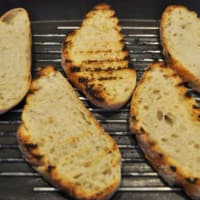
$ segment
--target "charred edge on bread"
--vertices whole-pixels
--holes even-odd
[[[64,51],[67,47],[68,43],[66,39],[66,37],[63,43],[63,46],[62,47]]]
[[[55,170],[55,166],[51,165],[48,165],[47,170],[48,173],[50,174],[51,173],[54,168]]]
[[[105,101],[104,100],[104,98],[100,96],[99,97],[99,93],[102,91],[93,89],[94,85],[93,84],[88,86],[87,84],[86,88],[86,92],[95,99],[101,102]]]
[[[185,86],[186,83],[185,82],[181,82],[179,83],[175,86],[180,87]]]
[[[197,178],[193,178],[187,177],[189,178],[185,178],[186,181],[191,184],[196,184],[199,179]]]
[[[37,160],[41,160],[43,156],[39,154],[36,154],[30,153],[32,157],[36,159]]]
[[[191,98],[192,96],[191,92],[187,91],[186,91],[184,95],[186,98]]]
[[[163,160],[164,156],[162,153],[158,153],[158,157],[159,156],[161,160],[162,158]]]
[[[34,149],[35,149],[39,146],[37,144],[29,143],[30,144],[25,144],[25,146],[28,152],[29,150],[29,152],[32,151]]]
[[[170,60],[172,58],[171,54],[167,51],[163,51],[163,55],[164,54],[166,58]]]
[[[162,68],[167,68],[166,64],[162,62],[163,63],[161,63],[158,65]]]
[[[152,140],[149,140],[148,142],[150,146],[155,146],[156,144],[156,142]],[[161,158],[160,154],[159,155]],[[162,155],[162,154],[161,153],[161,155]]]
[[[170,166],[170,168],[172,172],[176,172],[176,170],[177,170],[175,166],[171,165],[173,166]]]
[[[72,63],[72,61],[71,60],[66,58],[65,61],[65,63]]]
[[[80,67],[75,66],[71,66],[73,67],[70,67],[70,72],[75,73],[76,72],[80,72]]]
[[[37,160],[41,160],[41,159],[43,156],[39,154],[32,152],[39,147],[38,146],[37,144],[29,143],[30,144],[26,144],[24,145],[27,150],[30,154],[31,156]]]
[[[84,77],[79,77],[78,80],[78,82],[83,84],[86,85],[87,85],[88,81],[89,81],[88,78]]]
[[[145,133],[145,131],[143,127],[140,127],[140,133],[143,134]]]
[[[135,115],[132,115],[131,117],[131,121],[134,123],[138,122],[137,121],[137,119]]]
[[[32,89],[34,88],[30,89],[28,92],[28,95],[31,95],[38,91],[40,88],[35,89],[37,88]]]
[[[193,105],[193,107],[192,105],[193,109],[198,109],[196,110],[200,109],[200,105]]]

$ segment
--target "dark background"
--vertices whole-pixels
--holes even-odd
[[[153,19],[159,19],[162,11],[167,5],[172,4],[180,4],[185,5],[190,8],[194,10],[200,15],[200,0],[178,0],[174,1],[170,0],[106,0],[102,1],[98,0],[69,0],[71,1],[63,0],[0,0],[0,14],[3,14],[5,11],[15,7],[23,7],[27,9],[30,14],[31,20],[55,20],[62,19],[60,20],[69,19],[82,19],[87,12],[96,4],[102,2],[106,2],[112,6],[116,11],[118,18],[132,18]]]

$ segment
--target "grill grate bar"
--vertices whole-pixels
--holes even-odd
[[[61,63],[61,59],[35,59],[32,61],[39,63],[46,63],[50,62],[55,63]],[[137,58],[131,58],[131,60],[130,58],[131,62],[154,62],[155,60],[156,59],[148,58],[139,59]],[[162,58],[158,58],[157,61],[163,61],[163,59]]]
[[[172,187],[174,188],[170,187],[119,187],[118,191],[121,192],[177,192],[182,191],[182,189],[178,187]],[[33,191],[38,192],[56,192],[61,191],[57,188],[53,187],[35,187],[34,186]]]
[[[158,30],[161,29],[157,26],[121,26],[122,30]],[[57,30],[65,30],[76,29],[80,28],[80,26],[59,26],[58,25]]]
[[[24,162],[26,161],[22,158],[0,158],[0,163],[19,163]],[[143,158],[122,158],[122,162],[126,163],[129,162],[143,162],[146,160]]]
[[[129,104],[125,107],[111,113],[106,110],[92,106],[79,90],[75,89],[80,95],[79,99],[84,102],[86,106],[95,116],[105,129],[117,142],[122,154],[122,185],[117,191],[121,193],[120,198],[133,200],[131,192],[137,192],[144,195],[144,192],[151,192],[154,196],[154,200],[163,199],[158,194],[162,192],[170,195],[168,199],[171,199],[171,193],[176,193],[183,190],[178,187],[168,187],[160,180],[159,176],[149,165],[139,148],[134,136],[129,130]],[[34,199],[39,199],[40,192],[60,192],[60,190],[54,187],[45,187],[46,183],[41,180],[39,173],[31,170],[20,153],[16,137],[18,127],[21,122],[21,115],[23,104],[22,103],[0,118],[0,187],[4,180],[8,180],[8,185],[12,183],[13,178],[18,178],[17,181],[27,179],[21,187],[23,191],[25,188],[36,193],[30,193]],[[121,19],[120,22],[124,36],[126,46],[130,54],[130,61],[136,69],[137,73],[137,79],[139,80],[144,70],[148,64],[157,61],[163,61],[161,43],[159,37],[159,20],[145,20]],[[66,34],[72,30],[79,28],[82,20],[66,20],[64,21],[38,21],[32,22],[33,29],[33,76],[36,71],[36,67],[47,65],[54,65],[56,69],[62,72],[60,55],[62,43]],[[11,190],[7,197],[9,198],[12,192]],[[60,199],[58,194],[55,199]],[[196,98],[200,101],[200,97]]]
[[[17,144],[0,144],[0,149],[18,149],[19,147],[19,145]],[[131,145],[127,144],[118,144],[118,147],[121,149],[138,149],[138,146],[137,146],[130,144]],[[114,136],[115,135],[119,135],[117,134],[111,134]]]
[[[0,158],[0,163],[21,163],[26,161],[22,158]]]
[[[132,37],[130,38],[135,37],[146,37],[150,38],[155,37],[156,38],[159,36],[156,34],[126,34],[128,35],[123,34],[127,37]],[[31,36],[36,37],[61,37],[62,38],[66,36],[66,34],[34,34]]]
[[[29,177],[39,177],[40,175],[38,173],[34,172],[0,172],[0,176],[11,177],[24,177],[22,176]]]
[[[52,42],[40,41],[42,42],[38,41],[34,41],[33,44],[34,45],[49,46],[59,45],[60,46],[62,45],[62,41],[58,42],[60,41],[56,42]],[[148,45],[153,46],[162,44],[159,42],[161,41],[142,41],[141,39],[141,45],[140,43],[136,45],[139,46]],[[131,41],[130,43],[130,38],[128,41],[128,37],[126,40],[125,38],[125,44],[128,45],[133,45]],[[145,36],[145,35],[142,37],[147,37],[149,36]],[[140,37],[139,35],[136,37]],[[133,37],[132,35],[131,39]]]
[[[40,174],[36,172],[0,172],[0,176],[11,177],[9,176],[13,177],[12,176],[17,177],[30,176],[28,177],[32,176],[30,177],[40,176]],[[159,175],[155,172],[131,172],[129,173],[122,173],[122,176],[127,177],[125,176],[132,177],[158,177]]]
[[[15,137],[16,135],[16,133],[14,132],[0,132],[0,137]],[[0,145],[1,147],[1,143]]]
[[[143,49],[139,50],[130,50],[129,52],[132,54],[160,54],[163,52],[160,50],[146,50]],[[61,54],[61,50],[46,50],[48,51],[36,50],[38,51],[33,51],[33,54],[52,54],[56,55],[54,54],[59,54],[59,55]]]
[[[0,149],[18,149],[18,147],[19,149],[18,144],[0,144]]]

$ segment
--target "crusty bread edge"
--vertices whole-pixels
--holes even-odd
[[[162,152],[156,144],[148,138],[148,133],[141,127],[136,123],[141,119],[138,119],[137,114],[137,109],[134,104],[134,100],[137,99],[138,93],[139,93],[144,80],[148,78],[148,74],[147,76],[145,72],[136,88],[131,101],[130,117],[129,121],[130,127],[130,131],[135,134],[139,145],[143,152],[146,158],[163,179],[171,186],[176,185],[183,187],[187,195],[194,199],[199,199],[200,195],[200,180],[192,177],[184,172],[180,169],[173,165],[169,157],[163,154]],[[183,85],[183,80],[176,75],[174,75],[177,80],[177,88],[185,97],[186,101],[188,101],[194,109],[193,110],[194,116],[197,118],[199,114],[199,110],[195,109],[196,103],[194,99],[189,97],[185,96],[187,90]],[[147,71],[157,65],[165,67],[164,63],[157,63],[150,65],[147,69]]]
[[[24,12],[27,18],[29,23],[28,32],[29,37],[28,40],[28,46],[26,48],[27,55],[26,60],[27,58],[27,64],[26,68],[28,77],[26,81],[26,91],[25,89],[24,93],[21,98],[17,99],[15,103],[14,104],[10,106],[0,110],[0,115],[8,111],[19,103],[24,97],[27,93],[30,87],[31,83],[31,61],[32,63],[31,49],[32,41],[31,26],[28,12],[23,8],[15,8],[13,9],[12,9],[3,14],[0,18],[1,21],[5,21],[9,20],[19,12]]]
[[[170,66],[176,70],[177,72],[185,81],[190,83],[190,84],[193,88],[194,89],[200,92],[200,78],[196,76],[190,71],[189,71],[185,65],[176,59],[176,56],[171,53],[170,53],[169,49],[170,49],[168,44],[167,39],[164,34],[164,31],[163,31],[165,27],[167,15],[173,10],[179,8],[184,9],[190,12],[193,12],[196,16],[197,14],[193,11],[189,10],[187,7],[180,5],[171,5],[167,7],[166,8],[162,14],[160,22],[160,36],[161,42],[163,49],[163,54],[165,57]]]
[[[39,149],[34,145],[38,145],[32,143],[30,135],[25,125],[25,120],[22,113],[22,122],[18,129],[17,133],[18,143],[19,143],[19,147],[26,161],[31,164],[32,167],[37,171],[48,181],[53,185],[60,188],[62,192],[63,192],[73,197],[76,196],[78,200],[79,199],[85,199],[90,200],[94,199],[101,200],[105,200],[110,199],[112,195],[116,192],[120,184],[121,180],[121,174],[118,180],[116,178],[115,182],[100,193],[94,194],[91,196],[85,196],[84,191],[80,190],[77,190],[74,185],[73,185],[69,182],[65,180],[58,179],[57,173],[59,173],[52,167],[54,166],[49,165],[44,155],[39,154]],[[34,95],[34,89],[33,85],[35,81],[36,81],[42,76],[52,72],[57,73],[59,73],[51,66],[47,66],[46,68],[40,71],[40,73],[39,77],[32,82],[30,90],[32,92],[27,96],[26,103],[24,107],[25,110],[27,105],[28,107],[29,99],[29,95]],[[105,133],[102,127],[96,119],[88,109],[84,106],[84,112],[88,113],[89,116],[91,120],[95,120],[94,121],[98,130],[100,130],[102,134],[106,134]],[[116,151],[118,151],[121,158],[121,155],[118,147],[116,143],[112,137],[107,133],[106,132],[107,137],[114,146],[115,144]],[[69,92],[73,93],[78,97],[77,93],[73,90],[73,88],[66,84],[66,88],[67,87]],[[26,145],[29,144],[29,147]],[[80,104],[82,104],[81,101]],[[121,167],[121,162],[120,165]]]

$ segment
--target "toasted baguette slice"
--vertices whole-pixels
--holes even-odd
[[[199,121],[200,111],[193,97],[189,96],[186,89],[183,85],[183,80],[176,74],[175,70],[165,66],[163,63],[155,63],[157,64],[152,64],[144,74],[136,89],[132,99],[130,113],[130,127],[133,133],[137,135],[138,142],[142,149],[146,157],[165,180],[171,185],[176,183],[184,187],[184,189],[189,196],[193,197],[200,198],[200,128],[200,119]]]
[[[195,12],[189,10],[183,6],[172,5],[167,7],[163,13],[161,18],[160,29],[160,33],[163,49],[164,55],[166,56],[167,60],[172,67],[181,75],[184,80],[190,83],[195,90],[200,91],[200,61],[199,57],[200,53],[200,20]]]
[[[27,92],[30,86],[31,78],[31,36],[30,21],[27,12],[22,8],[17,8],[9,11],[4,14],[0,19],[0,113],[4,113],[13,107],[20,102]]]
[[[63,67],[70,81],[85,94],[88,99],[95,105],[108,110],[113,110],[122,107],[129,99],[132,93],[136,83],[136,73],[134,69],[129,67],[128,51],[124,50],[125,45],[124,42],[124,38],[120,31],[121,31],[117,17],[115,17],[115,12],[106,4],[99,4],[92,9],[86,16],[82,23],[80,29],[74,31],[66,36],[62,50]],[[87,77],[87,83],[79,81],[84,77]],[[111,71],[115,78],[109,78]],[[105,81],[105,75],[107,78]],[[88,91],[88,85],[90,88]]]
[[[121,156],[117,145],[113,139],[106,133],[97,121],[81,102],[71,86],[61,74],[49,66],[40,72],[39,78],[33,81],[31,87],[31,93],[27,96],[27,100],[22,115],[22,123],[18,130],[18,138],[21,150],[28,162],[32,164],[34,168],[38,171],[52,183],[57,186],[70,195],[78,199],[105,199],[111,197],[118,187],[120,183],[121,175]]]

